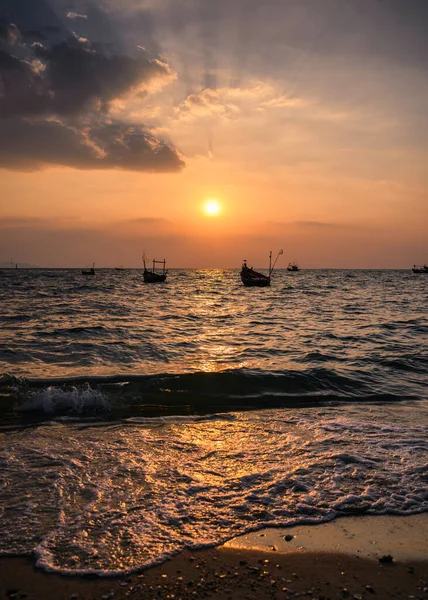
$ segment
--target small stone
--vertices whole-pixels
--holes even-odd
[[[365,589],[369,592],[375,594],[375,591],[372,586],[368,585],[367,584]]]
[[[288,534],[284,537],[285,541],[289,542],[294,539],[294,536],[290,534]]]
[[[349,590],[347,588],[343,588],[341,591],[343,597],[348,597],[350,594]]]
[[[274,545],[271,547],[272,551],[277,551],[278,550],[276,546]]]
[[[242,560],[238,563],[242,566],[244,566],[248,564],[249,563],[245,560]]]
[[[378,558],[378,562],[384,564],[390,564],[394,562],[393,556],[389,554],[381,556]]]

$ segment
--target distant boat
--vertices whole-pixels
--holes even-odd
[[[256,271],[251,267],[247,267],[247,262],[244,258],[240,274],[243,285],[249,287],[266,287],[270,286],[271,282],[271,276],[278,258],[284,251],[280,250],[272,267],[272,251],[270,251],[269,260],[269,276]]]
[[[412,273],[423,274],[428,274],[428,265],[426,264],[422,265],[424,266],[413,265],[412,271],[414,272]]]
[[[296,262],[292,262],[294,263],[289,263],[287,267],[287,271],[294,272],[296,272],[300,270],[300,269]]]
[[[120,267],[115,267],[115,270],[118,271],[123,271],[125,270],[123,266],[123,265],[118,266]]]
[[[81,270],[81,274],[84,275],[94,276],[95,274],[95,263],[93,263],[93,265],[91,268],[87,269],[83,269]]]
[[[145,283],[161,283],[166,281],[167,274],[168,272],[166,268],[166,260],[160,261],[153,259],[153,263],[152,270],[147,269],[146,265],[145,254],[142,258],[144,266],[143,277]],[[156,272],[156,267],[157,263],[162,265],[162,272],[160,273]]]

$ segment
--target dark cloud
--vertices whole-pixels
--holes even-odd
[[[166,63],[141,53],[131,56],[115,51],[114,46],[92,41],[64,27],[56,12],[43,0],[37,3],[39,10],[26,0],[17,0],[15,5],[8,0],[0,9],[0,165],[13,168],[38,168],[47,163],[66,165],[79,168],[113,168],[154,171],[175,171],[184,166],[177,150],[171,144],[155,138],[142,126],[136,127],[123,122],[111,123],[107,117],[111,101],[130,92],[146,95],[152,82],[172,76],[172,71]],[[83,16],[80,13],[68,12],[69,15]],[[16,18],[16,22],[8,21],[12,17]],[[70,21],[65,12],[64,19]]]
[[[19,169],[37,169],[46,164],[60,165],[83,169],[101,169],[116,168],[156,172],[177,171],[185,165],[175,148],[171,145],[157,139],[139,127],[132,127],[122,123],[80,127],[74,127],[61,121],[33,120],[15,118],[0,120],[0,167]]]

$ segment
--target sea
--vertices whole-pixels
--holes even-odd
[[[428,511],[428,277],[401,270],[277,270],[270,288],[243,288],[237,270],[170,270],[166,284],[144,284],[141,270],[97,270],[95,277],[83,276],[79,270],[17,270],[0,271],[0,555],[30,555],[41,569],[67,574],[117,575],[135,572],[162,562],[182,551],[220,545],[234,536],[267,527],[315,524],[350,515],[405,515]]]

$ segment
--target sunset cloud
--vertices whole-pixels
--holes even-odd
[[[142,124],[132,124],[121,118],[111,119],[109,115],[111,103],[127,95],[142,97],[174,78],[174,73],[167,63],[142,53],[131,56],[96,43],[61,26],[50,26],[40,30],[20,29],[16,23],[6,23],[0,27],[0,166],[19,169],[35,169],[52,163],[77,168],[116,168],[147,171],[176,171],[184,167],[184,163],[179,153],[171,143],[154,137]],[[66,16],[70,19],[86,17],[79,13],[69,12]]]
[[[32,120],[15,118],[0,120],[0,166],[26,170],[39,168],[46,164],[62,165],[82,169],[101,169],[118,168],[129,170],[160,172],[177,171],[184,166],[183,161],[175,148],[167,143],[159,140],[140,128],[121,123],[79,124],[75,127],[62,121],[52,120]]]

